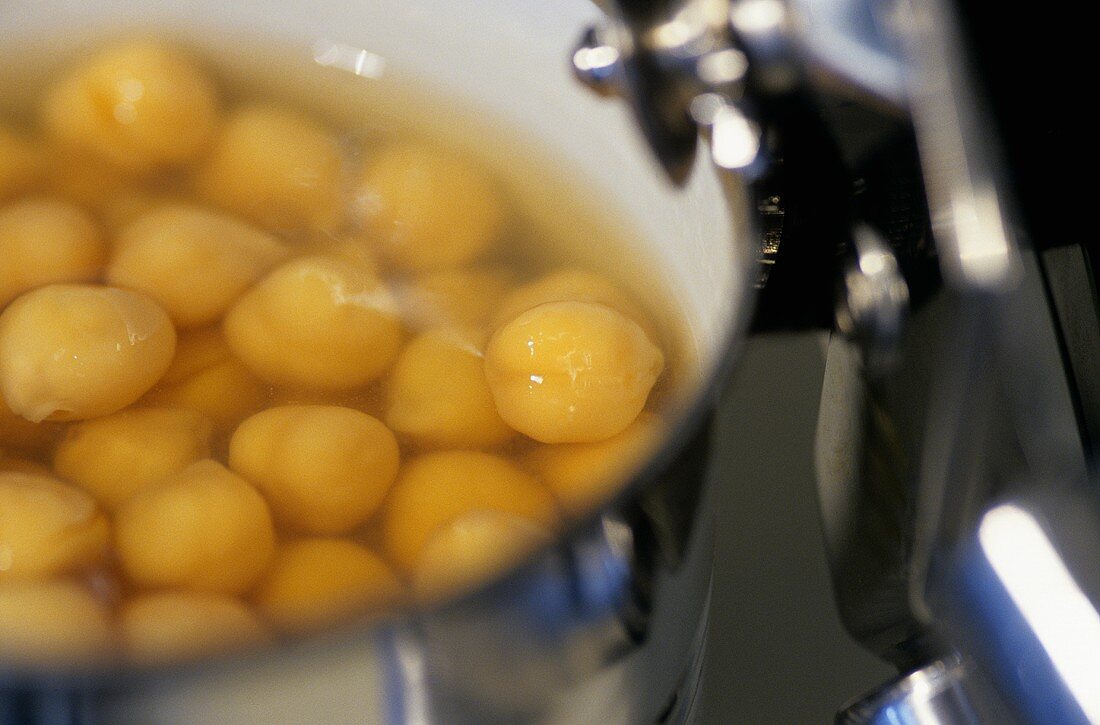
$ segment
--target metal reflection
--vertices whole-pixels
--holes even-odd
[[[314,44],[313,51],[314,61],[319,65],[347,71],[359,76],[370,78],[378,78],[383,75],[386,64],[385,59],[381,56],[364,49],[331,41],[326,39],[320,39]]]
[[[978,539],[988,561],[1015,605],[1041,644],[1052,665],[1089,721],[1100,722],[1100,615],[1074,579],[1052,542],[1032,515],[1018,506],[1007,504],[991,509],[979,524]]]

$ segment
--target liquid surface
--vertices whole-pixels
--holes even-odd
[[[425,99],[316,92],[316,68],[282,74],[159,40],[130,38],[102,43],[92,54],[32,73],[0,107],[0,515],[0,664],[75,666],[108,657],[144,664],[191,659],[436,603],[479,586],[608,500],[662,439],[693,369],[674,312],[619,232],[577,202],[578,190],[548,182],[538,204],[516,179],[515,160],[475,154],[476,126],[456,124],[460,110],[425,123]],[[626,282],[647,282],[644,298]]]

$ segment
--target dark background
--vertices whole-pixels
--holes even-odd
[[[751,339],[721,401],[715,432],[713,475],[717,476],[718,525],[712,607],[700,707],[701,723],[799,724],[831,722],[838,707],[893,677],[893,670],[858,647],[843,631],[833,603],[824,552],[813,477],[813,442],[824,364],[822,334],[756,336]]]

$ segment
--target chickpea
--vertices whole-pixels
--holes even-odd
[[[477,451],[445,451],[425,454],[407,464],[402,470],[386,505],[382,522],[382,535],[387,555],[400,570],[407,573],[414,572],[427,543],[436,532],[460,517],[473,511],[493,511],[520,517],[548,530],[556,530],[559,520],[556,505],[550,493],[531,476],[503,458]]]
[[[638,325],[617,311],[600,304],[579,302],[551,302],[535,307],[496,332],[486,349],[485,373],[502,419],[515,429],[543,443],[602,441],[624,431],[643,409],[652,388],[664,367],[664,356]]]
[[[215,594],[184,591],[164,591],[135,596],[124,603],[120,609],[119,624],[123,650],[128,659],[138,663],[149,664],[190,660],[213,653],[265,644],[270,640],[270,634],[254,612],[237,599]]]
[[[113,645],[113,632],[107,608],[86,589],[70,581],[2,581],[0,585],[0,662],[35,667],[69,667],[82,665],[109,655]]]
[[[340,258],[352,264],[377,272],[379,266],[373,242],[360,235],[354,234],[335,236],[328,232],[314,235],[299,243],[298,250],[305,256],[323,256]]]
[[[246,417],[263,407],[269,396],[269,387],[254,376],[231,352],[216,327],[187,332],[180,338],[174,359],[157,386],[141,400],[145,405],[180,408],[201,412],[213,420],[218,430],[231,429]]]
[[[412,578],[412,586],[416,600],[426,603],[457,595],[488,582],[518,562],[527,554],[551,540],[550,532],[529,519],[495,511],[478,510],[459,517],[436,532],[425,545]]]
[[[53,285],[30,291],[12,302],[0,317],[0,390],[12,411],[34,422],[45,420],[75,420],[111,414],[136,400],[154,385],[170,364],[175,349],[175,332],[165,312],[153,301],[139,293],[92,285]]]
[[[589,302],[604,305],[618,311],[641,326],[655,343],[660,340],[656,327],[635,301],[617,285],[602,275],[580,268],[564,268],[543,276],[520,287],[503,299],[496,307],[492,322],[495,328],[503,327],[523,313],[547,302]]]
[[[80,422],[70,427],[58,445],[54,457],[54,466],[57,473],[88,491],[109,511],[115,511],[131,495],[198,460],[209,457],[213,423],[200,413],[188,410],[149,408],[130,408],[108,416]]]
[[[388,401],[386,421],[396,432],[407,435],[420,442],[459,447],[498,446],[513,438],[516,433],[501,420],[484,375],[482,347],[472,342],[469,335],[460,330],[440,329],[422,334],[407,344],[398,357],[388,380]]]
[[[319,538],[301,540],[287,544],[280,549],[269,574],[259,587],[256,597],[257,605],[265,617],[278,630],[289,633],[297,633],[315,629],[355,615],[379,615],[391,612],[402,604],[405,598],[403,587],[389,566],[379,557],[367,549],[348,540]]]
[[[295,530],[323,534],[345,533],[368,519],[378,508],[397,475],[399,460],[399,448],[393,434],[378,420],[364,413],[345,407],[321,405],[290,405],[266,409],[245,420],[237,429],[230,442],[229,463],[234,471],[254,483],[269,501],[277,519]]]
[[[0,208],[0,309],[24,292],[49,283],[90,281],[98,277],[106,260],[107,248],[97,224],[83,211],[74,205],[48,198],[30,198]]]
[[[107,280],[110,284],[143,292],[161,304],[178,327],[188,328],[206,325],[217,321],[248,287],[288,254],[287,246],[269,234],[227,215],[186,204],[170,204],[156,209],[140,217],[120,232],[114,254],[107,268]]]
[[[248,106],[238,110],[229,117],[211,156],[199,172],[196,181],[199,195],[217,205],[235,212],[269,229],[286,230],[305,228],[334,229],[341,225],[343,213],[341,190],[342,159],[337,139],[329,130],[309,118],[282,108],[263,106]]]
[[[108,523],[90,496],[78,489],[49,476],[17,472],[2,472],[0,476],[0,582],[10,578],[35,577],[71,572],[98,562],[105,553],[108,536]]]
[[[36,453],[41,453],[50,449],[60,434],[60,430],[57,424],[43,422],[34,423],[12,412],[0,393],[0,444],[25,452]]]
[[[421,275],[399,289],[398,295],[404,318],[421,330],[447,325],[478,326],[487,324],[498,302],[512,283],[512,275],[502,268],[479,268],[439,270]]]
[[[42,108],[42,119],[47,130],[64,143],[93,153],[125,169],[142,171],[161,166],[179,164],[193,160],[209,146],[219,121],[218,100],[211,82],[192,61],[174,50],[153,42],[139,41],[110,47],[74,69],[48,90]]]
[[[425,270],[460,266],[475,259],[490,249],[500,238],[506,216],[502,194],[489,174],[473,162],[442,150],[414,144],[392,145],[370,158],[353,192],[355,210],[362,228],[379,238],[384,256],[399,268],[410,270]]]
[[[581,517],[592,512],[618,492],[626,480],[655,449],[666,433],[664,421],[656,414],[643,410],[634,422],[622,432],[606,440],[589,443],[567,443],[537,447],[527,455],[526,462],[555,495],[562,507],[570,516]]]
[[[19,194],[34,185],[42,176],[45,165],[44,160],[33,142],[22,134],[0,125],[0,200]]]
[[[223,334],[232,351],[255,373],[272,384],[318,390],[350,390],[380,377],[391,364],[402,342],[402,328],[392,297],[374,270],[337,256],[312,256],[295,259],[276,269],[242,297],[226,316]]]
[[[123,571],[136,585],[148,587],[181,587],[217,593],[234,594],[244,592],[262,576],[274,552],[275,534],[269,509],[263,498],[250,484],[215,461],[207,459],[194,463],[151,487],[140,491],[123,503],[115,516],[115,547]]]

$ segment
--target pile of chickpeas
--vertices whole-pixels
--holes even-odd
[[[665,431],[651,392],[666,373],[660,333],[627,291],[598,273],[572,268],[532,270],[503,263],[516,213],[494,175],[471,159],[423,141],[390,141],[350,151],[347,137],[301,110],[270,103],[228,103],[206,68],[178,48],[142,38],[115,44],[58,73],[41,96],[32,121],[0,123],[0,666],[71,666],[108,657],[149,664],[193,658],[434,602],[482,583],[608,498]]]

